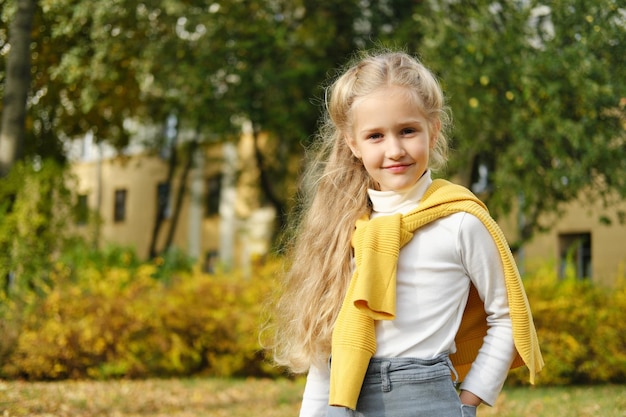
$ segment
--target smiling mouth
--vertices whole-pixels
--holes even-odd
[[[383,169],[384,169],[391,172],[402,172],[408,169],[411,165],[412,164],[396,164],[398,165],[394,165],[383,167]]]

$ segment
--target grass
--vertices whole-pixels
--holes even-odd
[[[153,379],[138,381],[84,381],[38,382],[0,381],[0,417],[34,416],[49,417],[90,417],[95,416],[130,417],[240,417],[253,415],[257,417],[278,417],[297,416],[303,381],[249,379],[245,380],[219,379],[176,379],[168,380]],[[478,412],[479,417],[626,417],[626,384],[589,387],[506,388],[493,408],[481,407]]]

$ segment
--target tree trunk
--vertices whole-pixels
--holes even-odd
[[[10,25],[10,36],[9,40],[11,48],[8,54],[1,123],[0,130],[0,178],[6,176],[13,165],[21,156],[25,134],[25,121],[27,97],[30,86],[30,75],[31,57],[30,50],[32,26],[37,0],[18,0],[16,13]]]
[[[153,227],[149,249],[149,258],[153,259],[160,253],[157,249],[158,238],[160,233],[161,228],[165,219],[165,215],[172,187],[173,179],[178,162],[178,130],[173,131],[169,130],[165,134],[169,138],[164,146],[168,147],[169,154],[168,163],[168,169],[166,183],[168,186],[168,196],[164,199],[158,199],[157,210]]]
[[[193,166],[195,152],[198,146],[198,142],[194,139],[191,143],[188,144],[188,153],[186,162],[182,172],[179,187],[176,196],[174,208],[165,244],[165,250],[169,250],[171,248],[181,211],[183,201],[187,188],[187,184],[190,172]]]
[[[265,158],[260,148],[259,139],[259,133],[257,129],[253,129],[253,134],[255,158],[259,174],[260,187],[265,196],[277,213],[277,222],[275,235],[283,230],[287,219],[287,215],[284,202],[280,199],[275,191],[268,171],[265,162]]]

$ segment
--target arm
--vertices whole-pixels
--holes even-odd
[[[308,373],[299,417],[325,417],[327,413],[328,399],[329,395],[330,373],[328,367],[319,367],[312,365]]]
[[[462,253],[463,263],[467,273],[482,299],[487,317],[488,330],[478,354],[469,372],[461,386],[461,401],[466,404],[475,405],[481,401],[489,405],[493,405],[504,384],[514,356],[515,349],[513,341],[507,294],[503,269],[498,250],[489,232],[480,220],[469,214],[464,217],[459,238],[459,242]]]

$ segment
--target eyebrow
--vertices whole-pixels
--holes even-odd
[[[416,119],[407,119],[405,120],[395,124],[395,126],[399,127],[403,127],[411,125],[417,125],[415,124],[422,126],[428,124]],[[359,134],[370,133],[382,130],[380,127],[367,127],[363,129],[362,129],[358,132]]]

